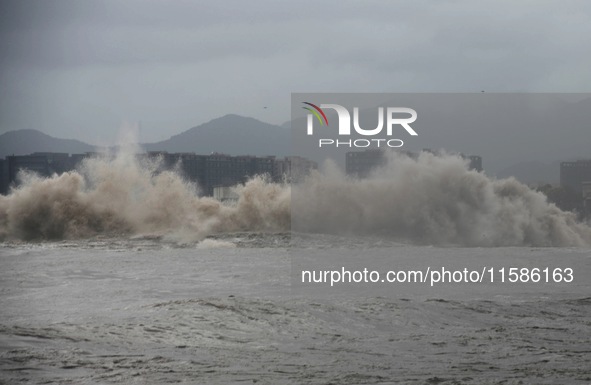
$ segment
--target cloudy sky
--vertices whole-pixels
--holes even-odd
[[[31,127],[57,137],[74,138],[97,144],[113,143],[125,122],[142,124],[141,142],[161,140],[199,124],[231,112],[278,124],[290,119],[290,92],[519,92],[591,92],[591,2],[584,0],[544,0],[322,1],[202,1],[128,0],[120,1],[4,0],[0,1],[0,133]]]

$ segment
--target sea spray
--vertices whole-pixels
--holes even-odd
[[[84,238],[99,234],[113,236],[145,234],[164,236],[184,242],[192,242],[200,240],[212,233],[242,231],[273,231],[290,229],[290,187],[267,182],[264,177],[255,177],[239,188],[240,198],[235,205],[229,206],[211,198],[197,196],[198,186],[187,181],[174,171],[160,171],[159,161],[140,160],[128,151],[122,151],[113,157],[106,155],[86,159],[77,170],[46,178],[42,178],[26,172],[21,173],[19,187],[13,189],[8,196],[0,196],[0,238],[31,240]]]
[[[591,228],[576,221],[575,215],[562,211],[546,200],[545,196],[512,179],[495,180],[475,171],[468,170],[464,160],[457,156],[422,153],[416,158],[393,154],[388,155],[388,163],[363,180],[344,175],[334,164],[327,162],[321,172],[315,172],[302,182],[294,185],[272,183],[267,178],[259,176],[236,188],[239,200],[232,204],[224,204],[211,198],[198,196],[199,187],[183,178],[180,172],[162,169],[160,162],[138,157],[128,150],[112,156],[99,156],[85,160],[77,170],[48,178],[41,178],[26,172],[21,174],[21,184],[7,196],[0,196],[0,239],[42,240],[47,239],[80,239],[96,235],[119,236],[145,235],[163,237],[184,243],[202,240],[210,234],[244,231],[257,232],[274,232],[289,231],[362,236],[369,235],[420,244],[480,246],[591,246]]]
[[[591,227],[577,222],[574,214],[561,211],[553,204],[548,203],[544,195],[531,189],[512,178],[499,180],[490,179],[484,174],[468,169],[465,161],[461,157],[449,155],[436,155],[423,151],[415,158],[397,154],[388,154],[386,165],[375,170],[368,178],[358,179],[347,177],[334,165],[328,164],[323,172],[314,174],[302,185],[294,186],[292,200],[292,229],[298,231],[381,236],[419,244],[479,246],[587,246],[591,244]]]

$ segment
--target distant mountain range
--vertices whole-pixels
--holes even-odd
[[[199,154],[222,153],[230,155],[272,155],[283,156],[290,155],[290,139],[289,122],[281,126],[265,123],[252,118],[235,115],[226,115],[190,129],[163,141],[141,145],[147,151],[192,152]],[[8,132],[0,135],[0,159],[10,155],[26,155],[36,152],[82,153],[96,151],[98,147],[76,140],[55,138],[36,130],[27,129]],[[525,183],[538,183],[542,182],[557,183],[559,179],[559,162],[545,163],[532,161],[518,163],[495,173],[498,178],[513,176]],[[484,163],[486,172],[486,157]]]
[[[33,129],[22,129],[24,130],[11,131],[0,135],[0,159],[10,155],[27,155],[36,152],[45,152],[76,153],[83,153],[95,151],[95,146],[76,140],[55,138]]]
[[[141,145],[146,151],[193,152],[199,154],[222,153],[230,155],[271,155],[284,156],[289,155],[289,129],[259,121],[253,118],[234,115],[226,115],[190,129],[163,141]],[[97,151],[97,147],[77,140],[55,138],[36,130],[29,129],[6,132],[0,136],[0,158],[12,155],[26,155],[37,152],[83,153]]]
[[[262,122],[253,118],[230,114],[192,128],[161,142],[152,143],[142,145],[148,151],[193,152],[200,154],[209,154],[213,152],[222,153],[230,155],[270,155],[285,156],[290,154],[290,130],[283,127]]]

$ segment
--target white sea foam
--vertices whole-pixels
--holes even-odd
[[[159,171],[159,162],[139,161],[132,151],[121,151],[114,157],[104,156],[85,160],[78,170],[46,178],[27,173],[21,174],[21,184],[7,196],[0,196],[0,239],[79,239],[103,233],[110,236],[148,234],[186,242],[200,241],[210,234],[243,231],[267,231],[278,232],[291,230],[346,235],[372,235],[421,244],[451,244],[471,246],[583,246],[591,244],[591,227],[577,222],[574,214],[564,212],[546,201],[545,196],[512,179],[494,180],[481,173],[468,170],[464,161],[456,156],[422,153],[415,159],[400,155],[391,155],[386,165],[364,180],[346,177],[337,167],[328,163],[321,172],[316,172],[303,182],[294,186],[272,183],[263,177],[256,177],[236,188],[239,198],[237,204],[225,205],[211,198],[197,196],[198,187],[187,181],[176,171]]]

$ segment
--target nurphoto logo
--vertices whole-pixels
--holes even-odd
[[[337,104],[320,104],[320,106],[309,102],[303,102],[303,108],[309,112],[307,116],[307,135],[314,135],[314,117],[319,122],[320,126],[329,126],[329,122],[324,109],[331,109],[337,112],[338,120],[338,138],[321,138],[318,142],[320,148],[329,146],[342,147],[379,147],[383,146],[394,147],[402,147],[404,143],[401,139],[390,138],[393,134],[395,126],[399,126],[412,136],[418,136],[417,132],[409,125],[417,120],[417,112],[413,109],[405,107],[378,107],[378,122],[376,128],[362,128],[359,121],[359,107],[353,107],[353,128],[358,135],[367,136],[376,136],[382,134],[385,119],[386,133],[387,138],[370,138],[352,139],[344,140],[343,136],[346,137],[351,135],[351,114],[347,108]],[[336,134],[333,129],[332,135]],[[325,130],[321,131],[324,135]]]

